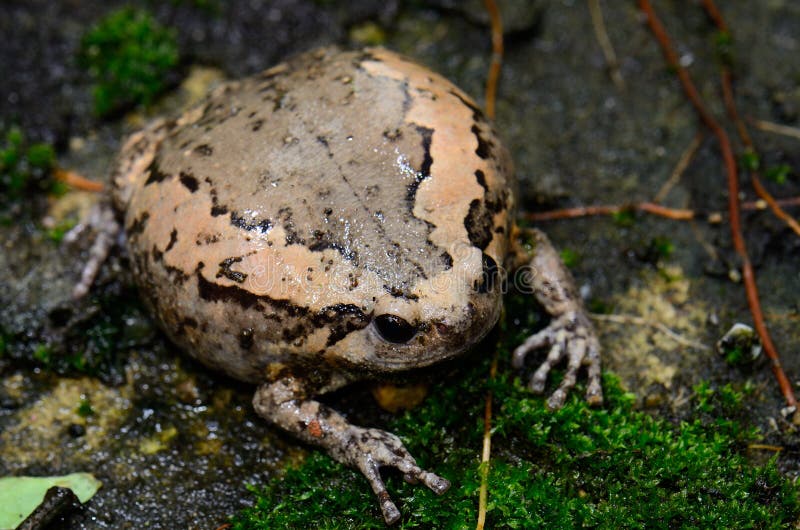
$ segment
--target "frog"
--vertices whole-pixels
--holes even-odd
[[[543,394],[551,368],[565,361],[564,378],[546,401],[551,408],[561,407],[584,367],[587,373],[586,398],[592,405],[602,404],[600,345],[573,279],[544,232],[520,228],[515,221],[518,194],[511,157],[490,120],[470,96],[444,77],[402,55],[383,48],[351,50],[327,47],[306,52],[253,76],[220,84],[201,102],[171,118],[157,118],[124,141],[111,173],[113,213],[104,208],[94,219],[100,231],[75,293],[86,294],[110,244],[121,231],[136,283],[155,320],[174,344],[207,366],[256,387],[252,404],[257,415],[363,474],[375,494],[387,525],[402,518],[381,477],[381,468],[396,468],[406,480],[442,494],[451,486],[447,479],[420,467],[396,434],[355,424],[317,397],[360,380],[386,380],[463,355],[487,336],[499,320],[508,279],[525,277],[528,290],[550,316],[550,322],[512,351],[512,366],[522,370],[530,352],[547,348],[547,356],[530,377],[529,389]]]

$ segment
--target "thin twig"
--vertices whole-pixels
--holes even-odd
[[[738,197],[739,193],[738,175],[735,158],[728,135],[707,110],[687,70],[681,66],[670,39],[648,0],[639,0],[640,9],[645,13],[650,28],[660,45],[669,66],[676,71],[687,96],[701,120],[714,134],[719,142],[727,174],[728,192],[729,220],[734,248],[742,264],[742,273],[748,302],[755,325],[765,351],[772,364],[772,369],[788,407],[795,412],[797,408],[797,401],[790,382],[784,373],[777,350],[774,345],[763,318],[754,272],[742,234]]]
[[[800,140],[800,128],[785,125],[763,120],[753,119],[751,121],[754,126],[760,130],[790,137]]]
[[[588,5],[595,34],[605,59],[609,71],[609,75],[617,88],[621,92],[625,91],[625,85],[614,49],[607,32],[603,17],[600,0],[588,0]]]
[[[494,119],[495,115],[495,107],[497,87],[501,69],[503,54],[503,35],[502,22],[498,6],[494,0],[484,0],[485,6],[489,14],[491,22],[492,57],[486,85],[485,104],[486,114],[490,119]]]
[[[660,322],[633,315],[615,314],[604,314],[590,313],[590,317],[598,321],[603,321],[624,324],[632,324],[651,327],[657,330],[681,345],[701,350],[710,350],[711,347],[702,343],[688,339],[679,334]]]
[[[723,212],[708,212],[686,209],[672,209],[649,202],[643,202],[624,205],[599,205],[578,207],[539,212],[529,212],[523,215],[529,221],[536,222],[578,218],[602,215],[612,215],[634,211],[648,213],[673,220],[686,221],[704,218],[710,223],[717,224],[723,220]],[[769,206],[764,200],[760,199],[756,201],[749,201],[741,203],[741,210],[751,211],[766,210]],[[780,199],[775,199],[775,203],[785,208],[794,207],[800,207],[800,196]]]
[[[99,193],[103,191],[104,187],[103,183],[90,180],[73,171],[65,170],[61,168],[54,168],[54,177],[59,180],[76,189],[86,191]]]
[[[754,144],[746,126],[739,116],[733,92],[732,73],[727,66],[723,65],[721,71],[721,80],[723,96],[727,112],[735,124],[739,135],[744,147],[752,153],[756,152]],[[766,202],[774,215],[786,223],[796,234],[800,237],[800,223],[781,208],[777,201],[762,184],[760,172],[753,168],[750,172],[752,184],[758,196]],[[720,13],[712,0],[704,0],[704,5],[712,19],[716,21],[721,30],[727,27]]]
[[[488,501],[488,478],[490,469],[491,451],[491,429],[493,393],[489,390],[486,397],[484,415],[484,428],[481,461],[481,483],[479,493],[479,505],[478,518],[476,526],[476,530],[483,530],[485,526]],[[495,347],[489,375],[490,381],[494,381],[496,377],[498,358],[498,353],[499,348]]]
[[[704,137],[703,132],[697,132],[689,146],[685,149],[667,181],[662,186],[653,199],[652,203],[658,203],[662,202],[672,188],[677,184],[701,145]]]
[[[800,237],[800,223],[796,220],[783,209],[778,202],[763,186],[757,173],[753,172],[751,175],[751,181],[756,192],[768,205],[774,215],[782,220]]]
[[[613,215],[625,212],[638,211],[644,212],[675,220],[688,220],[694,218],[695,212],[691,210],[681,209],[674,209],[666,207],[650,202],[642,202],[622,206],[614,205],[603,205],[579,207],[557,210],[546,212],[531,212],[525,214],[525,218],[530,221],[545,221],[583,217],[599,215]]]
[[[782,207],[795,207],[800,206],[800,196],[794,197],[775,199],[775,202]],[[762,200],[756,201],[749,201],[742,203],[742,209],[747,210],[761,210],[766,209],[768,205]]]
[[[486,114],[492,120],[495,116],[495,104],[497,87],[503,56],[503,32],[501,16],[497,5],[494,0],[483,0],[491,20],[492,46],[492,59],[486,85]],[[479,493],[479,502],[476,529],[483,530],[485,526],[488,501],[488,483],[491,455],[491,429],[493,396],[491,389],[486,394],[484,417],[483,445],[481,459],[481,481]],[[493,356],[489,376],[490,383],[495,380],[497,369],[499,348],[494,348]]]
[[[780,452],[784,450],[784,448],[780,446],[771,445],[765,444],[750,444],[746,447],[749,449],[764,450],[775,452]]]
[[[729,33],[728,27],[723,18],[720,12],[712,0],[703,0],[703,6],[707,13],[711,18],[719,29],[725,33]]]

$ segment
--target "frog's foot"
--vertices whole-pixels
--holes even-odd
[[[350,424],[341,414],[321,403],[306,396],[307,390],[304,380],[288,375],[273,382],[261,385],[256,392],[253,401],[254,408],[259,415],[309,443],[322,447],[336,460],[346,465],[358,468],[366,478],[377,496],[387,524],[396,523],[400,517],[400,512],[390,497],[379,473],[380,467],[393,467],[402,472],[406,481],[410,483],[421,482],[437,494],[443,494],[451,485],[448,481],[419,467],[397,436],[378,429],[364,428]]]
[[[351,426],[345,436],[347,443],[339,449],[330,451],[336,459],[358,468],[366,478],[378,498],[386,524],[392,524],[398,521],[401,515],[391,498],[379,473],[380,467],[394,467],[403,473],[404,480],[413,484],[421,482],[438,495],[443,494],[450,486],[450,482],[435,474],[420,468],[397,436],[385,431]]]
[[[589,404],[595,406],[602,404],[600,353],[599,343],[587,315],[581,310],[572,310],[555,317],[546,328],[531,336],[513,352],[513,366],[518,369],[522,367],[527,356],[531,351],[544,347],[550,347],[547,357],[530,378],[529,387],[531,391],[540,394],[544,392],[546,381],[550,370],[564,359],[567,361],[566,372],[560,385],[548,399],[548,407],[555,409],[562,407],[568,393],[575,385],[578,371],[582,366],[587,366],[588,379],[586,399]]]
[[[94,239],[81,273],[81,278],[73,289],[73,298],[80,299],[88,293],[102,265],[108,256],[120,231],[120,227],[116,220],[112,206],[104,201],[93,206],[87,219],[77,225],[65,235],[64,242],[68,244],[74,243],[85,234]]]

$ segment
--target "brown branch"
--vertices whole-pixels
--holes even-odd
[[[772,364],[772,369],[788,407],[797,410],[797,401],[790,382],[784,373],[777,350],[772,341],[763,318],[754,272],[743,237],[738,200],[739,188],[737,167],[730,140],[726,132],[706,109],[698,92],[687,70],[681,66],[670,39],[648,0],[639,0],[639,6],[646,16],[650,28],[660,45],[669,66],[676,71],[687,96],[701,120],[718,139],[727,174],[729,219],[734,248],[742,264],[742,272],[747,299],[756,329],[761,339],[764,349]]]
[[[783,207],[795,207],[800,206],[800,196],[796,197],[784,198],[774,200],[779,205]],[[751,210],[764,210],[767,206],[764,201],[758,200],[760,201],[750,201],[742,203],[742,209]]]
[[[575,219],[585,217],[603,215],[614,215],[619,213],[636,211],[648,213],[673,220],[686,221],[703,217],[713,224],[720,223],[723,217],[722,212],[714,212],[706,213],[701,211],[685,209],[673,209],[649,202],[643,202],[624,205],[602,205],[578,207],[540,212],[531,212],[524,214],[525,219],[534,222],[568,219]],[[766,209],[768,205],[764,200],[741,202],[740,209],[749,211]],[[800,197],[775,199],[776,204],[785,207],[800,207]]]
[[[775,216],[782,220],[800,237],[800,223],[782,209],[780,204],[763,186],[757,173],[753,172],[751,175],[751,181],[756,192],[770,208]]]
[[[707,13],[711,18],[719,29],[725,33],[729,33],[727,25],[724,20],[724,19],[714,3],[713,0],[703,0],[703,6]]]
[[[752,139],[745,125],[738,112],[733,92],[732,79],[732,74],[728,65],[723,65],[721,71],[721,79],[722,89],[726,110],[736,126],[739,135],[744,147],[752,153],[756,152]],[[790,215],[783,210],[772,195],[763,186],[760,179],[760,173],[754,169],[750,171],[752,185],[758,195],[767,203],[774,215],[786,223],[796,234],[800,237],[800,224]],[[704,0],[704,5],[709,15],[715,22],[720,30],[727,32],[727,27],[721,14],[712,0]]]
[[[486,113],[490,119],[494,119],[495,115],[495,106],[497,87],[501,69],[503,55],[504,51],[503,46],[503,35],[502,22],[498,6],[494,0],[484,0],[485,6],[489,14],[491,22],[492,48],[492,55],[490,67],[486,85],[485,103]]]
[[[525,218],[530,221],[546,221],[584,217],[600,215],[613,215],[625,212],[638,211],[644,212],[675,220],[688,220],[695,217],[695,212],[691,210],[669,208],[650,202],[642,202],[620,206],[610,205],[588,206],[564,209],[545,212],[535,212],[525,214]]]

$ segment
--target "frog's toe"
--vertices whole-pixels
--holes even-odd
[[[109,254],[120,231],[120,227],[115,218],[113,210],[109,204],[102,202],[95,205],[92,209],[87,220],[73,228],[65,237],[65,243],[73,244],[87,233],[94,238],[86,260],[83,265],[80,279],[73,289],[73,299],[83,298],[89,291],[102,266]]]
[[[364,464],[359,466],[361,471],[367,479],[378,499],[385,522],[389,525],[396,523],[400,519],[401,515],[399,510],[392,500],[379,473],[379,467],[375,462],[370,459],[365,459]]]
[[[553,344],[554,339],[550,326],[529,337],[520,345],[515,349],[512,355],[512,364],[514,368],[521,369],[527,356],[532,351]]]
[[[422,471],[423,476],[421,479],[424,484],[431,490],[438,495],[445,493],[451,485],[449,481],[433,473]]]
[[[396,436],[390,433],[376,429],[359,430],[357,457],[353,454],[357,466],[366,478],[377,497],[387,524],[393,524],[402,516],[391,498],[380,475],[380,467],[393,467],[399,470],[407,482],[414,483],[420,482],[437,494],[443,494],[450,486],[449,481],[419,467],[414,459]]]
[[[599,344],[586,315],[579,313],[568,313],[554,319],[545,329],[533,335],[514,351],[512,363],[515,367],[520,368],[529,352],[539,347],[550,346],[547,357],[532,375],[528,386],[531,391],[538,394],[544,393],[549,374],[553,367],[566,359],[566,368],[564,376],[559,386],[550,396],[547,403],[549,408],[556,409],[562,407],[570,390],[575,386],[579,370],[584,366],[587,366],[588,378],[586,399],[589,404],[594,406],[602,404],[602,392],[600,378],[600,359]]]
[[[589,343],[586,357],[583,360],[583,364],[587,366],[588,380],[585,398],[589,405],[594,406],[600,406],[603,402],[603,397],[601,381],[600,347],[595,337]]]

